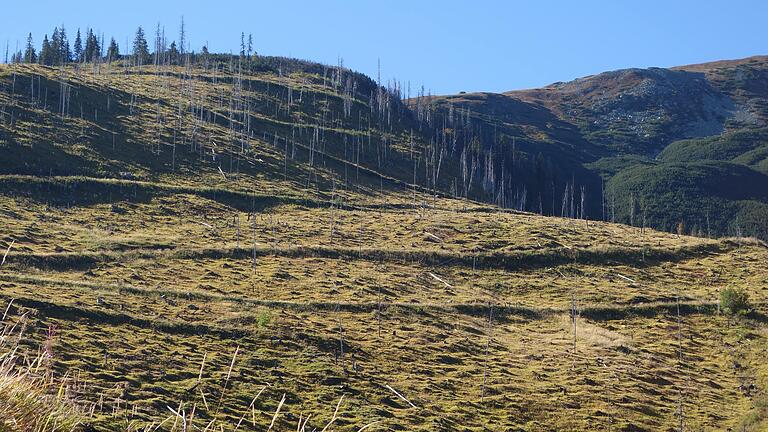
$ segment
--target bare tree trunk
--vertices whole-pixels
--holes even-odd
[[[577,316],[578,312],[576,298],[575,294],[572,294],[571,314],[571,318],[573,331],[573,347],[574,363],[575,361],[576,350],[577,332]]]
[[[678,358],[679,362],[677,367],[682,370],[683,362],[682,335],[681,329],[682,329],[680,310],[680,304],[679,287],[676,290],[677,314],[677,326]],[[682,389],[678,389],[678,410],[679,428],[679,432],[684,432],[684,409],[683,405],[684,401]]]
[[[488,359],[489,355],[490,343],[492,338],[493,324],[493,304],[489,304],[488,331],[488,336],[486,342],[484,359],[483,380],[481,394],[481,401],[484,399],[486,391],[488,370]]]

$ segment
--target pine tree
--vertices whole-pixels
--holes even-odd
[[[139,26],[136,33],[133,44],[133,53],[135,60],[136,64],[140,66],[144,64],[148,61],[149,57],[149,53],[148,46],[147,42],[145,38],[144,32],[141,26]]]
[[[83,55],[83,45],[79,27],[76,34],[76,38],[74,44],[74,56],[73,60],[79,63],[84,60]]]
[[[33,39],[31,33],[29,33],[28,37],[25,51],[24,56],[24,63],[37,63],[37,57],[33,43]]]
[[[114,60],[116,60],[120,58],[119,48],[114,38],[111,38],[110,44],[108,49],[107,52],[107,58],[110,63]]]

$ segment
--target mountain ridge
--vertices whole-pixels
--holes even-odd
[[[669,148],[678,147],[685,139],[689,148],[703,147],[718,137],[732,141],[751,135],[750,141],[731,144],[731,148],[740,148],[740,154],[707,152],[707,160],[742,163],[749,169],[761,169],[765,164],[766,141],[760,135],[749,131],[761,131],[768,123],[768,56],[754,56],[747,58],[665,68],[628,68],[591,75],[566,82],[558,82],[536,89],[517,90],[501,93],[481,92],[437,97],[436,102],[445,104],[446,110],[459,107],[483,114],[475,119],[487,129],[502,127],[510,138],[528,141],[527,151],[529,160],[548,151],[548,142],[570,143],[576,147],[565,151],[565,169],[575,173],[587,168],[579,177],[592,196],[591,218],[597,213],[605,220],[606,201],[619,201],[617,218],[629,224],[634,199],[654,201],[653,192],[642,188],[643,180],[630,189],[611,180],[620,172],[606,166],[630,168],[638,164],[663,164],[671,161],[661,156],[670,154]],[[651,223],[659,229],[675,230],[678,225],[698,226],[711,209],[702,209],[675,223],[656,214]],[[738,203],[717,200],[718,206],[731,207],[720,219],[737,219],[742,212]],[[629,196],[600,197],[600,178],[613,190]],[[763,199],[748,205],[764,217],[768,208]],[[763,222],[749,228],[755,235],[765,237],[767,230]],[[672,204],[666,204],[663,210],[680,215],[687,214]],[[718,232],[734,234],[734,228],[722,225]],[[735,188],[750,186],[737,183],[728,186]],[[694,196],[707,196],[706,191],[697,191]],[[526,188],[537,190],[536,186],[529,183]],[[534,117],[525,113],[538,113]]]

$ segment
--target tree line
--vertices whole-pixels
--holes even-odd
[[[154,42],[151,49],[144,28],[139,26],[134,34],[128,54],[123,54],[115,38],[111,37],[107,43],[103,34],[98,34],[89,28],[83,33],[78,27],[74,41],[71,43],[65,26],[54,28],[50,37],[46,32],[40,45],[36,46],[32,33],[28,33],[25,46],[9,56],[9,49],[6,44],[5,63],[35,63],[50,66],[84,63],[110,63],[117,60],[128,60],[134,65],[176,65],[187,64],[201,58],[206,60],[209,54],[207,45],[204,45],[198,54],[191,50],[186,33],[185,25],[182,17],[179,33],[178,43],[174,40],[169,41],[165,33],[165,28],[158,23],[155,31]],[[253,44],[253,35],[241,33],[240,60],[252,60],[255,55]]]
[[[43,65],[54,66],[73,63],[81,63],[101,61],[112,61],[120,58],[119,44],[112,37],[105,51],[104,35],[97,36],[92,29],[87,29],[83,39],[80,29],[77,30],[74,43],[71,44],[65,27],[55,27],[49,39],[47,32],[44,36],[40,48],[36,48],[31,32],[27,36],[25,48],[14,53],[9,60],[13,63],[38,63]],[[6,48],[6,64],[8,61],[8,54]]]

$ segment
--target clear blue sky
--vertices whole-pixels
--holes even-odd
[[[177,38],[180,17],[184,15],[192,48],[198,51],[206,40],[212,52],[239,52],[240,31],[254,35],[256,49],[260,54],[293,56],[335,65],[340,56],[345,65],[375,77],[379,57],[382,65],[382,77],[410,81],[413,89],[422,85],[438,94],[466,91],[502,91],[540,86],[608,70],[629,67],[670,66],[768,53],[768,0],[693,1],[549,0],[512,1],[399,0],[369,1],[363,0],[203,1],[130,0],[126,1],[56,0],[6,1],[0,8],[0,43],[21,46],[30,30],[38,47],[44,33],[50,34],[54,26],[64,24],[73,42],[75,29],[90,26],[116,39],[124,53],[126,41],[141,24],[150,35],[158,21],[166,26],[166,34]]]

